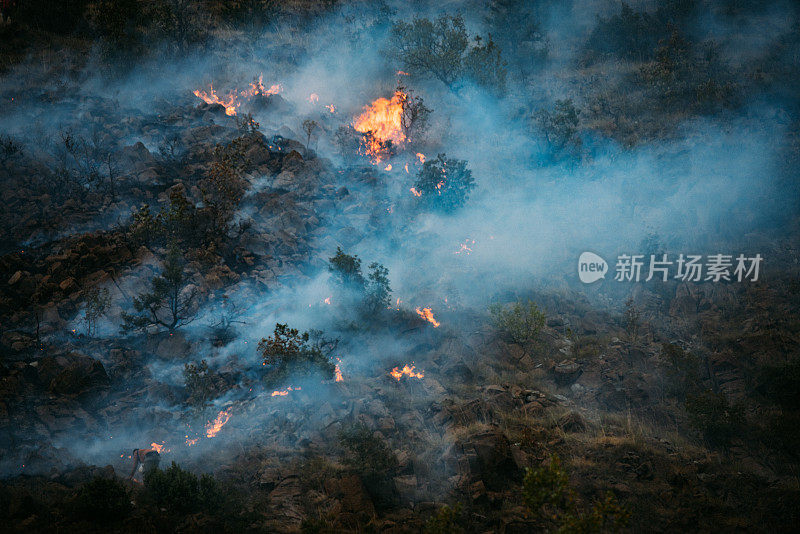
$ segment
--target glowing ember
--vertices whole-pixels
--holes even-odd
[[[426,156],[424,154],[420,153],[416,153],[416,157],[418,158],[419,162],[424,164],[426,160]]]
[[[415,372],[415,365],[408,366],[407,364],[401,369],[395,366],[389,374],[398,381],[404,376],[411,378],[415,378],[420,379],[424,378],[424,371]]]
[[[421,317],[426,321],[432,324],[435,329],[441,325],[434,317],[432,313],[431,308],[426,308],[420,309],[418,306],[415,310],[417,314]]]
[[[392,166],[393,165],[389,164],[385,167],[385,171],[390,171],[392,170]]]
[[[328,110],[332,114],[336,112],[336,109],[334,105],[330,104],[331,105],[325,105],[325,106]]]
[[[208,422],[205,427],[206,433],[206,438],[212,438],[216,436],[223,426],[227,423],[231,416],[230,409],[219,412],[219,413],[213,422]]]
[[[361,114],[353,121],[353,127],[358,131],[365,134],[369,133],[373,134],[364,138],[362,145],[363,150],[371,157],[376,164],[381,162],[387,141],[402,145],[407,139],[402,130],[402,117],[404,105],[407,95],[400,91],[396,91],[392,99],[380,98],[364,108]]]
[[[169,452],[169,449],[164,450],[164,443],[162,440],[161,444],[155,443],[156,442],[151,443],[150,447],[154,450],[160,454],[163,452]]]
[[[311,103],[316,103],[319,101],[319,97],[316,93],[312,93],[308,98],[308,101]]]
[[[408,173],[409,173],[408,167],[408,163],[406,163],[404,167],[405,172]]]
[[[292,387],[288,387],[284,390],[276,390],[271,393],[272,398],[273,397],[280,396],[287,396],[290,391],[298,391],[302,389],[299,387],[294,388]]]
[[[330,296],[326,298],[325,297],[324,302],[325,304],[330,305],[331,303],[331,298]]]
[[[475,240],[466,239],[464,243],[460,244],[459,250],[454,252],[454,254],[463,254],[468,255],[474,250],[469,246],[475,244]]]
[[[422,193],[418,191],[413,187],[411,189],[410,187],[410,192],[416,197],[421,197],[422,195]]]
[[[238,91],[234,90],[222,98],[218,96],[212,85],[209,86],[210,88],[209,92],[199,90],[195,90],[193,94],[208,104],[219,104],[223,106],[227,115],[232,116],[236,115],[238,109],[242,103],[242,99],[247,100],[257,95],[277,94],[282,89],[279,84],[273,85],[267,88],[263,85],[263,74],[257,80],[251,83],[249,89]]]
[[[185,444],[188,446],[192,446],[198,443],[198,442],[200,438],[189,438],[188,435],[184,437],[186,437]]]
[[[409,75],[408,73],[401,70],[397,72],[397,75],[404,75],[408,76]]]

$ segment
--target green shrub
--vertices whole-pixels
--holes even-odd
[[[329,258],[329,270],[333,276],[337,289],[336,301],[346,307],[357,307],[362,316],[374,318],[378,313],[383,311],[389,306],[391,291],[388,269],[381,264],[374,262],[369,265],[369,272],[365,278],[361,268],[361,259],[356,255],[350,255],[343,252],[339,246],[335,256]]]
[[[218,375],[210,370],[206,361],[202,360],[203,361],[186,363],[184,366],[183,376],[187,394],[187,402],[193,406],[202,407],[206,406],[210,400],[214,398],[218,392],[215,383]]]
[[[571,151],[578,151],[581,147],[582,143],[578,133],[580,111],[570,99],[556,101],[553,111],[541,110],[536,116],[539,127],[556,154]]]
[[[224,495],[220,486],[214,477],[204,474],[199,478],[193,473],[184,470],[173,461],[166,470],[155,469],[145,475],[144,482],[145,498],[154,506],[167,509],[170,513],[183,514],[201,512],[212,513],[219,510],[224,503]]]
[[[515,343],[524,344],[538,340],[545,323],[546,316],[535,303],[529,300],[526,304],[520,301],[507,305],[496,303],[492,304],[489,309],[493,324],[498,331]]]
[[[394,486],[392,480],[396,473],[398,465],[398,460],[387,444],[379,438],[364,424],[358,424],[342,431],[339,435],[340,443],[349,451],[343,462],[359,475],[367,491],[371,496],[376,507],[386,507],[391,505],[396,498]]]
[[[130,513],[131,507],[130,497],[127,490],[123,484],[115,478],[97,477],[81,486],[72,504],[72,509],[77,519],[104,524],[115,522],[124,518]]]
[[[452,507],[446,505],[441,507],[434,515],[429,518],[423,530],[424,534],[458,534],[465,531],[458,523],[462,510],[461,504],[459,503]]]
[[[709,390],[695,395],[689,395],[685,403],[691,425],[696,429],[700,431],[708,444],[714,447],[728,448],[733,438],[743,431],[744,415],[742,406],[730,404],[727,398],[724,394]]]

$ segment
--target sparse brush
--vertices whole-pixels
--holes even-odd
[[[546,316],[535,303],[530,300],[524,303],[520,301],[507,305],[495,303],[490,306],[489,311],[493,324],[498,331],[509,338],[513,342],[524,345],[538,340],[545,323]]]

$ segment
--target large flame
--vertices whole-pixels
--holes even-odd
[[[432,311],[429,307],[421,309],[418,306],[415,310],[418,315],[426,321],[432,324],[434,328],[439,327],[440,323],[434,318]]]
[[[206,433],[206,438],[212,438],[216,436],[223,426],[227,423],[231,416],[231,408],[220,412],[214,420],[213,422],[208,422],[205,427]]]
[[[379,98],[371,104],[364,107],[362,112],[353,122],[354,129],[364,134],[372,133],[365,137],[362,143],[362,148],[371,158],[375,164],[380,163],[384,156],[386,142],[391,141],[395,144],[401,145],[407,140],[402,128],[402,115],[407,95],[401,91],[396,91],[391,99]]]
[[[335,365],[335,382],[342,382],[344,379],[340,368],[338,363],[336,364]],[[340,362],[340,358],[337,358],[337,361]]]
[[[388,373],[398,381],[404,376],[420,379],[424,378],[424,371],[415,372],[415,367],[413,364],[409,366],[410,365],[405,364],[402,369],[395,367]]]
[[[250,88],[239,91],[232,91],[222,98],[218,96],[212,85],[210,85],[209,92],[203,91],[199,89],[194,91],[193,94],[204,101],[209,104],[219,104],[223,106],[227,115],[232,116],[237,115],[237,110],[242,104],[242,100],[248,100],[257,95],[263,95],[276,94],[280,92],[281,88],[280,84],[271,85],[268,89],[263,84],[263,75],[260,75],[258,79],[250,84]]]

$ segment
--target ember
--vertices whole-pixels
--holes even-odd
[[[223,106],[227,115],[232,116],[236,115],[238,109],[242,103],[242,99],[247,100],[257,95],[277,94],[282,89],[279,84],[273,85],[266,89],[263,84],[263,74],[258,79],[250,84],[250,89],[239,91],[234,90],[223,98],[218,97],[212,85],[209,86],[210,90],[206,92],[198,89],[193,92],[193,94],[204,101],[209,104],[219,104]]]
[[[170,452],[170,449],[165,449],[164,446],[164,442],[163,440],[160,444],[153,442],[150,446],[151,448],[160,454],[166,452]]]
[[[410,192],[416,197],[421,197],[422,195],[422,193],[418,191],[413,187],[411,189],[410,187]]]
[[[420,309],[418,306],[415,310],[417,314],[421,317],[426,321],[432,324],[435,329],[441,325],[434,317],[432,313],[431,308],[426,308]]]
[[[338,363],[335,366],[335,382],[342,382],[344,379]],[[337,357],[337,361],[341,361],[338,359]]]
[[[406,364],[401,369],[395,366],[389,374],[398,381],[404,376],[411,378],[415,378],[420,379],[424,378],[424,371],[415,372],[415,367],[413,364],[410,366]]]
[[[460,244],[459,250],[455,251],[454,254],[463,254],[468,255],[474,250],[469,246],[475,244],[475,240],[466,239],[464,243]]]
[[[213,422],[208,422],[205,427],[206,433],[206,438],[212,438],[216,436],[223,426],[227,423],[231,416],[230,409],[219,412],[219,413]]]

